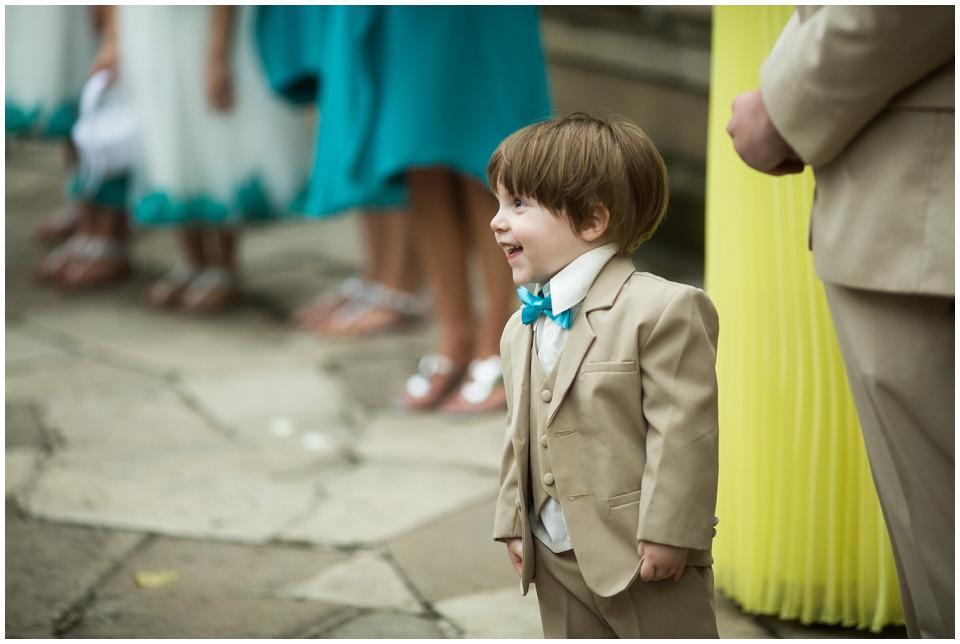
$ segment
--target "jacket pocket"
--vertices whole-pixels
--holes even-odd
[[[639,501],[641,497],[641,490],[636,491],[611,497],[608,500],[611,509],[613,509]]]
[[[608,373],[613,372],[619,372],[628,373],[637,371],[637,361],[626,361],[624,362],[590,362],[584,363],[583,369],[583,373],[587,373],[604,372]]]

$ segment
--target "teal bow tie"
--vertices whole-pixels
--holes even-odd
[[[552,301],[551,296],[541,297],[537,297],[524,287],[518,287],[518,294],[523,304],[521,312],[521,317],[523,324],[527,325],[531,324],[537,320],[541,314],[545,314],[564,329],[569,329],[572,323],[572,314],[570,310],[566,310],[559,314],[554,315],[552,311]]]

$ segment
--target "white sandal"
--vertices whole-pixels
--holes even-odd
[[[179,308],[184,311],[205,313],[216,312],[225,308],[235,300],[238,290],[238,279],[236,273],[232,270],[220,267],[206,267],[189,283],[181,298]]]
[[[201,271],[199,267],[183,265],[176,265],[156,281],[144,294],[144,299],[149,306],[156,308],[171,306],[177,306],[186,289],[193,280],[197,278]]]
[[[420,359],[418,366],[418,373],[412,376],[406,381],[403,394],[395,402],[396,406],[406,411],[422,411],[436,407],[459,382],[463,373],[463,369],[458,369],[451,359],[445,356],[431,353],[424,356]]]
[[[66,241],[48,253],[44,259],[37,265],[34,271],[35,277],[42,281],[57,280],[68,264],[78,257],[81,252],[93,238],[83,234],[75,234]]]
[[[459,389],[458,396],[451,397],[441,408],[444,413],[457,416],[467,416],[504,409],[506,404],[506,395],[503,389],[503,372],[501,359],[499,355],[494,355],[482,360],[475,360],[470,363],[467,372],[468,376]]]
[[[117,240],[98,237],[92,237],[78,250],[70,264],[66,266],[60,281],[61,286],[69,288],[80,288],[91,287],[108,284],[129,277],[132,272],[127,244]],[[103,262],[110,263],[110,269],[105,273],[101,272],[99,278],[93,277],[96,273],[95,267],[103,268]]]

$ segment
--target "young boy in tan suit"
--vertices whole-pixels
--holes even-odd
[[[521,578],[522,595],[535,580],[545,637],[717,637],[711,554],[717,481],[717,388],[715,371],[718,313],[703,291],[635,271],[629,254],[652,235],[664,216],[668,197],[666,168],[652,141],[635,125],[575,115],[530,126],[508,137],[493,154],[486,171],[500,206],[490,225],[505,252],[524,305],[507,323],[500,344],[508,399],[507,432],[493,538],[506,543],[511,561]]]

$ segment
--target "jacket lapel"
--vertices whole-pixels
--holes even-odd
[[[551,423],[576,376],[584,359],[596,336],[589,320],[589,314],[599,309],[611,308],[627,279],[636,271],[629,256],[616,256],[605,265],[589,289],[583,305],[574,320],[566,343],[557,366],[557,376],[546,424]],[[527,384],[529,384],[529,374],[527,374]]]

